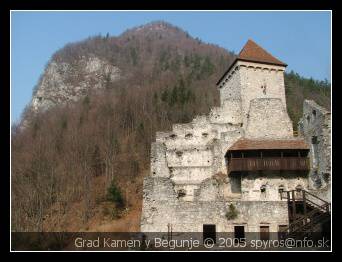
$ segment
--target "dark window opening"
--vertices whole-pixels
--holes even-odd
[[[245,237],[245,233],[244,226],[234,226],[234,239],[235,243],[241,243],[239,242],[246,240],[244,239]]]
[[[315,118],[316,115],[316,110],[313,110],[312,113]]]
[[[309,114],[306,118],[308,123],[310,123],[310,117]]]
[[[288,226],[286,225],[279,225],[278,228],[278,237],[279,241],[281,239],[285,239],[285,238],[287,234],[287,230]]]
[[[180,151],[177,151],[176,154],[179,158],[180,157],[184,154]]]
[[[328,183],[330,179],[330,173],[323,173],[323,178],[326,183]]]
[[[186,196],[186,191],[183,189],[181,189],[177,191],[177,195],[179,199],[180,198]]]
[[[260,188],[260,192],[262,193],[266,193],[266,185],[262,185]]]
[[[260,226],[260,240],[265,240],[265,241],[270,239],[270,237],[269,226]]]
[[[185,138],[190,138],[194,136],[190,133],[189,133],[185,135]]]
[[[280,194],[285,191],[285,187],[282,185],[281,184],[278,188],[278,191]]]
[[[214,244],[215,242],[216,244],[216,225],[212,224],[204,224],[203,227],[203,241],[205,244],[205,240],[208,239],[212,239]]]
[[[317,136],[312,136],[311,143],[314,144],[318,144],[318,140]]]

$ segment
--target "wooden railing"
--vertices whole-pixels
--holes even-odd
[[[247,171],[270,170],[309,170],[309,159],[306,157],[265,157],[261,158],[230,158],[228,161],[228,173],[235,171]]]
[[[282,231],[289,233],[298,232],[302,232],[302,233],[307,231],[312,232],[314,225],[320,223],[325,220],[330,219],[331,209],[331,204],[328,202],[305,190],[298,190],[284,191],[280,192],[281,199],[287,199],[288,203],[289,226]],[[303,206],[303,214],[299,215],[297,212],[297,206],[296,202],[301,202]],[[311,209],[311,211],[307,210]]]

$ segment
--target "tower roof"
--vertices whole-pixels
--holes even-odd
[[[249,39],[243,48],[240,52],[237,58],[239,60],[256,62],[260,63],[264,63],[277,65],[286,66],[286,64],[276,58],[254,42],[254,41]]]
[[[287,65],[269,53],[264,49],[254,42],[253,40],[249,39],[240,52],[228,69],[219,80],[217,83],[218,85],[221,81],[226,75],[237,61],[248,61],[258,63],[276,65],[282,66],[286,67]]]

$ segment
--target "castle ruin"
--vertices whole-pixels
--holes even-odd
[[[299,136],[294,135],[292,123],[287,113],[284,80],[284,72],[287,65],[270,54],[250,39],[232,64],[217,83],[220,93],[220,107],[214,107],[208,115],[195,117],[191,123],[183,124],[174,124],[171,132],[157,132],[155,141],[151,146],[151,166],[150,175],[144,179],[141,232],[203,232],[209,229],[218,232],[235,232],[242,236],[246,232],[259,232],[268,238],[268,232],[279,232],[287,228],[300,217],[295,210],[290,210],[291,199],[295,200],[295,194],[306,192],[308,200],[310,192],[319,192],[322,187],[327,191],[330,186],[330,127],[328,113],[314,103],[309,101],[304,104],[304,117],[299,127]],[[329,193],[322,193],[322,199],[322,206],[331,201]],[[308,122],[305,114],[311,114],[315,110],[316,118]],[[321,146],[313,137],[322,141]]]

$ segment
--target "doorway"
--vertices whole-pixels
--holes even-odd
[[[269,226],[260,226],[260,240],[269,240],[270,238]]]
[[[287,231],[288,227],[287,225],[279,225],[278,228],[278,239],[285,239],[286,235],[287,235]]]
[[[244,226],[234,226],[234,241],[235,243],[239,243],[245,240],[245,231]]]
[[[237,173],[233,172],[235,173],[231,173],[230,178],[231,187],[231,191],[232,193],[236,193],[241,194],[241,173],[235,172]]]
[[[213,240],[214,243],[216,243],[216,225],[212,224],[204,224],[203,227],[203,241],[204,241],[209,238]]]

